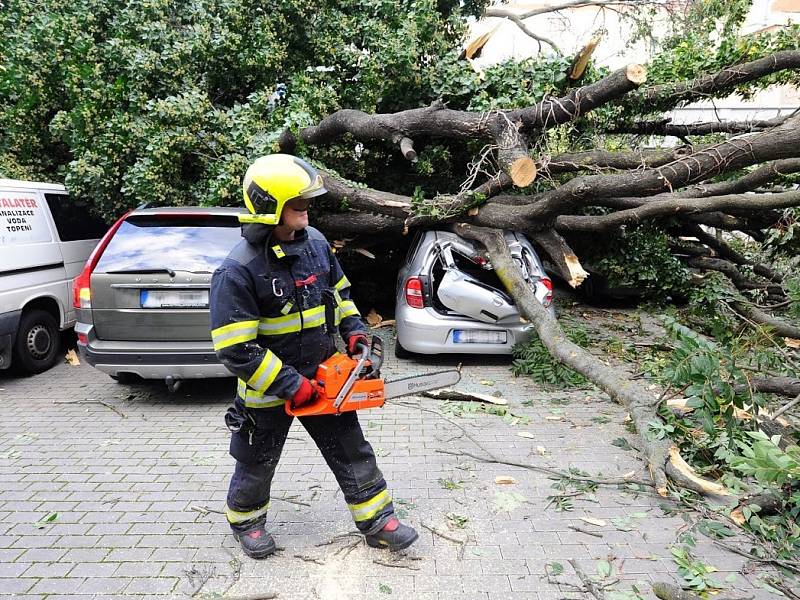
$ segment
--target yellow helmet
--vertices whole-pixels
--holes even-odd
[[[312,198],[327,192],[316,169],[302,159],[286,154],[273,154],[257,158],[246,172],[243,183],[244,202],[251,214],[238,216],[241,223],[259,223],[269,225],[278,225],[283,208],[287,202],[295,198]]]

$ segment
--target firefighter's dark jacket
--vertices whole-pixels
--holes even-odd
[[[214,273],[211,281],[210,304],[212,336],[215,352],[223,364],[239,378],[237,397],[248,408],[267,408],[280,405],[298,390],[303,376],[313,379],[318,365],[336,351],[333,333],[337,329],[345,340],[355,333],[366,333],[366,328],[350,296],[350,284],[323,234],[312,227],[297,232],[293,241],[280,243],[271,237],[272,227],[251,223],[242,227],[243,238]],[[334,321],[326,327],[325,297],[329,303],[328,318]]]

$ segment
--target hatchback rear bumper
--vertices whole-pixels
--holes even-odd
[[[411,308],[403,302],[398,302],[396,312],[397,332],[398,340],[406,351],[424,354],[457,353],[505,355],[512,353],[513,346],[518,343],[523,343],[531,339],[535,331],[532,325],[520,322],[504,325],[482,323],[468,318],[454,317],[439,314],[429,307],[422,309]],[[452,336],[455,330],[469,331],[480,330],[504,331],[508,334],[506,344],[455,343]]]

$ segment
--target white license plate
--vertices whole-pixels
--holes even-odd
[[[482,330],[453,330],[453,342],[457,344],[479,343],[486,344],[505,344],[507,341],[507,331]]]
[[[140,295],[141,308],[207,308],[209,301],[209,294],[208,290],[141,290]]]

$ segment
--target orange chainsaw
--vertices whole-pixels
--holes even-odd
[[[371,346],[361,345],[362,353],[358,358],[351,358],[344,354],[336,354],[319,365],[315,378],[311,383],[316,393],[313,400],[298,406],[292,406],[291,401],[284,403],[287,414],[298,417],[334,414],[383,406],[387,399],[436,389],[456,384],[460,379],[460,372],[455,369],[414,376],[387,382],[380,377],[380,369],[383,359],[383,348],[381,338],[373,336]]]

